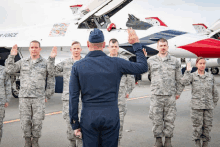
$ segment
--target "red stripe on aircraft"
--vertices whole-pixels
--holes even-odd
[[[168,26],[157,17],[149,17],[144,19],[155,19],[159,21],[160,22],[160,26],[165,26],[166,27]]]
[[[82,7],[82,5],[71,5],[73,6],[69,6],[72,7]]]
[[[207,29],[208,28],[205,24],[199,23],[197,24],[192,24],[195,25],[199,25],[203,26]]]
[[[193,53],[199,57],[200,56],[206,58],[220,58],[220,40],[214,39],[208,38],[210,39],[206,39],[195,42],[187,45],[177,47],[180,48],[184,49]]]

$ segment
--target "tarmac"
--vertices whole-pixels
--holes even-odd
[[[122,147],[153,147],[154,145],[155,139],[152,132],[152,122],[149,118],[150,96],[150,82],[147,78],[147,74],[144,74],[142,78],[144,78],[138,84],[132,92],[127,100],[127,105],[128,109],[127,113],[125,117],[124,125],[123,136],[121,143]],[[69,142],[68,143],[66,132],[66,124],[62,116],[62,107],[61,94],[54,94],[52,98],[46,103],[46,116],[44,122],[43,120],[42,136],[39,140],[40,147],[67,147]],[[192,125],[190,117],[190,107],[189,105],[191,97],[191,86],[187,86],[182,93],[179,100],[177,100],[177,117],[175,121],[174,137],[172,139],[172,143],[173,147],[194,147],[194,143],[192,140]],[[9,104],[9,106],[6,110],[3,129],[3,135],[0,147],[24,147],[24,140],[22,137],[23,133],[22,133],[20,125],[18,103],[18,99],[13,98]],[[211,138],[210,147],[220,147],[220,100],[217,106],[214,111],[214,115],[213,126],[211,133]],[[218,89],[220,93],[220,75],[215,75],[216,80]]]

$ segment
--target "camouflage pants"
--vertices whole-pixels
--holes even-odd
[[[154,95],[152,95],[150,101],[150,106],[149,117],[153,122],[153,126],[152,130],[154,134],[154,137],[164,137],[162,136],[169,137],[173,137],[173,131],[175,126],[174,123],[176,116],[177,109],[176,108],[176,102],[175,97],[174,95],[170,96]]]
[[[126,114],[127,111],[126,98],[124,97],[118,99],[122,99],[121,101],[119,100],[118,106],[119,108],[119,110],[120,124],[119,137],[118,141],[120,146],[120,140],[121,142],[123,132],[124,118]]]
[[[24,134],[23,136],[24,138],[29,137],[41,138],[42,121],[44,120],[45,116],[45,98],[19,98],[19,108],[21,124],[21,129],[22,129]]]
[[[77,147],[82,147],[83,143],[82,145],[82,139],[80,139],[76,137],[75,138],[74,131],[70,123],[69,110],[69,101],[67,100],[63,100],[63,112],[62,110],[63,117],[66,122],[67,126],[67,138],[70,140],[76,141]],[[81,114],[81,110],[82,104],[80,100],[79,105],[79,119]]]
[[[191,109],[191,118],[193,126],[193,137],[192,135],[193,140],[200,139],[202,139],[204,141],[210,141],[211,139],[210,135],[208,134],[211,132],[213,117],[213,110],[209,109]]]
[[[5,109],[4,105],[0,105],[0,140],[2,138],[3,130],[3,120],[5,116]]]

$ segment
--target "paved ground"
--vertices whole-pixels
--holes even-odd
[[[150,87],[149,89],[150,83],[147,79],[147,75],[144,75],[143,80],[134,90],[131,94],[127,102],[128,106],[128,111],[125,120],[123,136],[122,143],[123,147],[153,147],[155,141],[151,130],[152,128],[152,122],[148,117],[149,105]],[[61,98],[60,100],[61,94],[55,94],[52,98],[46,105],[46,113],[48,114],[45,118],[42,131],[42,138],[40,138],[40,143],[41,147],[67,147],[68,141],[66,138],[66,125],[62,117],[61,111],[62,109]],[[191,94],[190,87],[186,87],[180,98],[177,102],[177,111],[178,109],[177,118],[174,125],[176,125],[174,133],[173,144],[174,147],[194,147],[193,141],[191,141],[192,131],[192,126],[190,118],[190,109],[189,105]],[[12,99],[12,100],[9,106],[6,110],[6,116],[4,120],[5,122],[3,129],[4,129],[1,147],[22,147],[24,143],[20,126],[20,123],[17,119],[19,118],[18,103],[18,99]],[[220,101],[217,107],[214,111],[214,117],[213,126],[211,134],[212,139],[211,144],[210,142],[211,147],[219,147],[220,141]],[[220,90],[220,75],[217,75],[216,78],[218,85],[219,92]]]

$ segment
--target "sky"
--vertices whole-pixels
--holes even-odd
[[[133,14],[140,19],[143,20],[147,17],[158,17],[170,28],[175,30],[179,30],[187,32],[196,33],[192,25],[196,23],[203,23],[209,27],[220,18],[220,0],[156,0],[134,0],[110,19],[115,23],[118,28],[126,28],[125,25],[129,14]],[[28,26],[43,24],[61,22],[65,19],[71,19],[73,16],[69,6],[77,4],[84,4],[92,0],[18,0],[1,0],[0,7],[0,30],[4,30],[14,28],[22,28]]]

